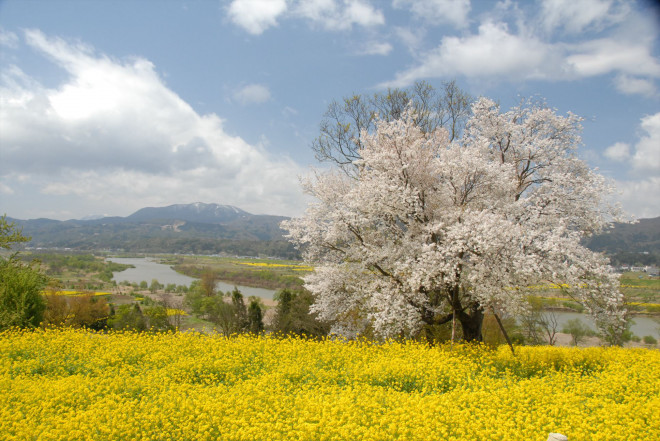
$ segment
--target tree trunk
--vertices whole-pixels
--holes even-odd
[[[468,342],[478,341],[479,342],[483,341],[482,328],[484,317],[484,312],[476,305],[470,306],[470,315],[464,311],[456,311],[456,316],[459,320],[462,328],[464,340]]]

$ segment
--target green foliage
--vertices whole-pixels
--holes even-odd
[[[0,329],[5,329],[12,326],[23,327],[36,327],[41,323],[46,305],[41,292],[49,280],[42,272],[36,262],[28,264],[21,261],[16,253],[6,257],[0,257]],[[0,248],[11,249],[13,244],[29,241],[14,225],[7,222],[4,215],[0,220]]]
[[[629,316],[626,321],[625,329],[621,332],[617,332],[610,327],[609,327],[602,332],[600,336],[604,341],[613,346],[623,346],[623,344],[632,340],[634,334],[630,331],[631,326],[634,322]]]
[[[35,246],[47,248],[68,248],[87,252],[100,249],[121,249],[134,253],[177,253],[201,255],[211,255],[224,253],[228,255],[271,256],[293,259],[301,258],[299,252],[287,241],[282,238],[279,223],[283,218],[272,216],[268,216],[258,222],[238,223],[232,226],[208,224],[201,223],[179,231],[163,230],[158,221],[126,222],[105,225],[92,222],[58,222],[20,221],[33,237]]]
[[[196,281],[191,284],[190,290],[185,294],[184,304],[191,309],[192,313],[201,317],[215,324],[223,334],[228,335],[247,332],[250,328],[249,313],[245,305],[242,293],[236,288],[231,292],[224,294],[221,292],[208,295],[208,284],[205,288],[203,281]],[[228,302],[225,297],[229,298]]]
[[[329,331],[329,324],[317,320],[317,314],[312,314],[309,309],[313,301],[313,297],[309,291],[301,289],[295,291],[287,289],[282,289],[276,293],[275,297],[278,303],[273,323],[273,330],[285,334],[293,334],[301,336],[316,337],[326,336]]]
[[[593,331],[585,325],[579,318],[575,318],[568,321],[564,327],[563,326],[562,332],[566,333],[571,335],[573,345],[576,346],[581,342],[587,337],[593,335]]]
[[[184,305],[191,309],[192,313],[198,315],[202,314],[202,298],[204,297],[201,285],[201,281],[196,280],[191,283],[191,285],[188,290],[185,294],[184,301]]]
[[[158,290],[163,289],[164,286],[160,283],[159,283],[157,279],[152,279],[152,281],[149,287],[150,292],[153,293],[157,291]]]
[[[112,282],[113,272],[119,272],[134,266],[108,261],[90,254],[76,254],[53,252],[47,253],[34,253],[29,256],[38,260],[45,265],[47,274],[54,276],[62,275],[66,271],[73,271],[77,273],[86,273],[95,274],[98,279],[103,282],[108,283]]]
[[[212,273],[216,279],[239,285],[258,287],[269,289],[279,289],[286,288],[295,290],[301,288],[303,283],[300,277],[301,273],[294,273],[290,268],[255,268],[238,264],[233,260],[221,258],[205,259],[198,265],[200,258],[190,258],[188,262],[173,266],[173,269],[178,272],[194,278],[203,278],[206,273]]]
[[[169,320],[167,313],[167,309],[162,305],[157,305],[143,309],[143,315],[146,323],[145,324],[147,329],[153,331],[168,331],[174,329]]]
[[[7,222],[5,213],[0,219],[0,248],[10,250],[13,244],[27,242],[31,239],[23,235],[21,230],[17,228],[13,222],[11,223]]]
[[[36,265],[27,265],[14,258],[4,259],[0,260],[0,329],[5,329],[12,326],[23,327],[37,327],[41,323],[46,305],[41,292],[47,283],[48,279]]]
[[[143,313],[138,304],[128,304],[119,306],[116,310],[114,315],[108,320],[108,325],[114,329],[133,330],[143,331],[147,329],[147,321],[146,321]]]
[[[645,344],[654,345],[656,345],[658,342],[656,338],[651,335],[647,335],[643,337],[643,340]]]
[[[96,330],[103,330],[107,325],[107,320],[110,314],[110,309],[105,298],[101,297],[97,297],[91,294],[79,296],[67,296],[56,294],[57,288],[53,287],[49,287],[44,296],[47,305],[44,315],[43,326],[68,326],[76,328],[86,328]]]
[[[242,293],[235,286],[231,294],[232,306],[234,310],[235,319],[234,317],[236,332],[243,332],[249,329],[252,329],[251,324],[251,318],[248,314]],[[260,327],[263,329],[263,322]],[[249,306],[252,307],[252,302]]]
[[[259,303],[255,298],[250,303],[247,313],[248,315],[248,326],[249,332],[254,334],[258,334],[262,333],[264,329],[263,318],[263,313],[261,307]]]
[[[218,280],[219,280],[216,274],[209,270],[205,270],[201,276],[201,282],[200,286],[202,290],[204,295],[208,297],[214,296],[216,292],[216,288]]]
[[[562,306],[563,306],[576,312],[580,313],[584,312],[584,306],[577,302],[571,300],[567,300],[562,302]]]

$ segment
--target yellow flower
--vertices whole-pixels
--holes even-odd
[[[571,439],[643,440],[660,439],[660,425],[655,423],[660,405],[660,350],[597,348],[518,347],[514,357],[506,347],[494,349],[478,345],[442,345],[432,348],[416,342],[323,341],[238,335],[230,338],[196,333],[166,333],[158,334],[123,332],[99,333],[75,329],[11,330],[0,332],[0,431],[3,440],[252,440],[430,440],[546,439],[550,432],[562,432]]]

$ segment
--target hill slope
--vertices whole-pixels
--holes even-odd
[[[264,215],[254,215],[236,207],[224,205],[195,203],[175,205],[164,207],[150,207],[141,209],[127,217],[107,217],[99,219],[58,221],[49,219],[13,220],[23,228],[23,233],[32,237],[31,248],[68,248],[78,250],[112,250],[151,253],[155,252],[170,253],[264,255],[288,258],[298,257],[295,249],[283,239],[279,223],[287,217]]]
[[[635,224],[615,224],[613,228],[601,234],[585,240],[585,245],[593,250],[604,252],[611,257],[613,264],[648,265],[660,265],[660,217],[641,219]]]
[[[300,254],[283,238],[279,223],[287,217],[266,215],[254,215],[234,206],[214,204],[195,203],[171,205],[166,207],[145,207],[126,217],[107,217],[99,219],[58,221],[48,219],[14,220],[23,230],[24,234],[32,237],[31,247],[54,248],[69,248],[79,250],[99,250],[104,249],[151,253],[170,253],[264,255],[287,258],[297,258]],[[615,264],[647,265],[660,263],[660,217],[649,219],[641,219],[636,224],[615,224],[613,228],[600,235],[585,240],[585,245],[593,250],[604,252],[610,256]]]

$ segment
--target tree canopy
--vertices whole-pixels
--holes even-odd
[[[415,336],[434,326],[456,319],[460,322],[465,340],[480,340],[484,313],[521,313],[532,286],[544,283],[555,283],[593,314],[600,329],[615,340],[625,327],[623,298],[618,289],[618,278],[610,270],[604,257],[581,246],[580,239],[606,228],[612,220],[622,220],[618,209],[606,203],[611,187],[575,154],[580,142],[580,118],[570,113],[562,117],[542,103],[525,102],[505,113],[490,99],[482,98],[472,104],[470,116],[459,138],[442,124],[429,127],[420,124],[420,113],[414,103],[407,106],[398,118],[376,119],[373,131],[363,126],[353,153],[335,150],[351,161],[352,173],[344,173],[349,162],[339,160],[335,169],[317,172],[303,183],[304,189],[316,199],[302,217],[281,223],[291,241],[304,251],[304,259],[316,269],[304,278],[306,288],[316,296],[311,310],[332,323],[334,332],[350,336],[370,331],[381,337]]]
[[[22,327],[36,327],[42,322],[45,304],[41,291],[49,280],[40,270],[36,263],[26,264],[19,259],[15,252],[7,257],[0,256],[0,330],[13,326]],[[29,241],[13,223],[8,222],[3,215],[0,219],[0,248],[11,250],[12,245]]]
[[[416,126],[424,132],[429,133],[441,127],[447,129],[450,139],[459,137],[469,114],[470,96],[458,87],[454,81],[443,83],[440,91],[422,80],[407,89],[388,89],[386,93],[378,93],[371,96],[355,95],[331,102],[320,124],[320,135],[314,140],[312,147],[318,160],[334,164],[349,175],[354,175],[356,162],[360,157],[363,146],[362,132],[372,133],[375,129],[378,120],[393,121],[401,118],[408,106],[415,110],[411,116]]]

